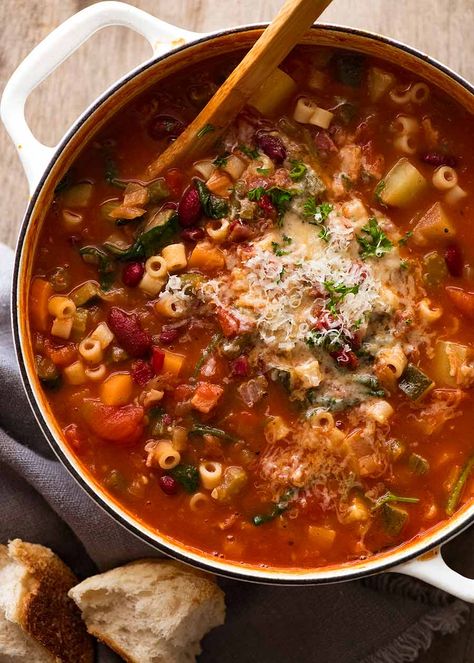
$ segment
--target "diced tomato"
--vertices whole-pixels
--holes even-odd
[[[104,405],[98,401],[92,400],[85,400],[81,409],[82,414],[85,421],[93,433],[102,439],[122,445],[132,445],[136,443],[141,435],[144,427],[143,423],[144,411],[141,406],[128,405],[121,407]]]
[[[358,359],[354,352],[350,350],[341,349],[331,353],[331,357],[340,365],[350,370],[355,370],[358,365]]]
[[[177,386],[176,387],[173,392],[173,397],[176,402],[183,402],[189,400],[193,393],[194,389],[190,384],[184,383]]]
[[[152,365],[154,372],[158,375],[162,371],[164,364],[165,356],[165,352],[155,346],[152,349]]]
[[[69,343],[59,346],[54,345],[49,339],[45,339],[44,348],[45,353],[54,364],[58,366],[66,366],[72,363],[77,358],[77,348],[73,343]]]
[[[474,319],[474,292],[469,292],[459,287],[449,286],[445,288],[447,294],[456,308],[470,319]]]
[[[239,331],[240,326],[238,319],[229,312],[221,307],[216,310],[218,321],[221,327],[224,336],[228,337],[235,336]]]
[[[183,175],[182,171],[176,168],[172,168],[165,173],[164,178],[168,186],[172,193],[175,197],[179,197],[183,190]]]
[[[216,406],[218,401],[223,393],[223,388],[214,384],[206,382],[200,382],[191,400],[192,406],[200,412],[207,413]]]

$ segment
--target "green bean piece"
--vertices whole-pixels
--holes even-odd
[[[474,466],[474,455],[472,455],[465,464],[449,494],[446,507],[446,512],[448,516],[452,516],[454,513],[459,503],[463,489],[467,481]]]
[[[211,339],[208,345],[204,350],[201,356],[198,360],[195,366],[193,373],[194,378],[198,377],[200,371],[202,367],[222,339],[222,335],[219,333],[215,333]]]
[[[200,436],[211,435],[230,442],[237,442],[238,438],[231,435],[227,433],[221,429],[206,425],[200,424],[195,424],[189,432],[192,434]]]

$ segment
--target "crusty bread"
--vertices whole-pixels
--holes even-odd
[[[175,562],[159,560],[141,560],[89,578],[70,590],[69,594],[80,608],[89,632],[111,647],[129,663],[192,663],[201,650],[200,640],[210,629],[223,623],[225,615],[224,595],[211,576],[195,571]]]
[[[42,663],[93,663],[93,645],[81,620],[79,611],[66,593],[78,580],[67,566],[49,549],[37,544],[26,543],[17,539],[0,548],[0,611],[2,618],[0,629],[0,662],[24,661]],[[15,653],[24,650],[27,654]]]

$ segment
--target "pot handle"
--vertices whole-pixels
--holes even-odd
[[[470,603],[474,603],[474,580],[466,577],[456,572],[447,565],[442,556],[440,548],[434,550],[415,559],[392,568],[388,571],[404,574],[414,577],[445,591],[458,598]]]
[[[4,90],[0,105],[0,114],[6,128],[15,145],[28,180],[30,192],[34,190],[57,147],[50,147],[43,144],[34,137],[26,121],[24,110],[26,101],[30,93],[69,56],[97,31],[105,27],[114,25],[127,27],[142,35],[150,44],[153,50],[153,57],[163,54],[175,47],[197,38],[202,35],[169,24],[137,8],[122,2],[104,1],[92,5],[77,13],[65,21],[36,46],[13,73]]]

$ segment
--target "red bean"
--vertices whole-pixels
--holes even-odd
[[[156,140],[164,138],[175,138],[185,129],[185,124],[180,120],[170,115],[158,114],[153,117],[148,126],[148,132],[151,137]]]
[[[144,265],[140,262],[131,262],[125,266],[122,272],[122,281],[126,287],[136,287],[140,282],[144,273]]]
[[[158,483],[161,489],[165,494],[169,495],[173,495],[177,493],[178,489],[178,483],[174,478],[169,475],[163,475],[158,479]]]
[[[278,164],[281,164],[285,159],[287,155],[286,149],[281,139],[276,135],[261,131],[258,131],[255,138],[258,147],[270,158]]]
[[[269,217],[273,217],[276,213],[276,209],[270,199],[268,195],[264,194],[260,199],[257,204]]]
[[[458,277],[462,276],[463,270],[463,258],[462,253],[460,248],[458,244],[453,244],[448,246],[445,252],[444,256],[446,265],[449,272],[453,277]]]
[[[206,234],[204,229],[200,227],[194,228],[187,228],[181,232],[181,237],[184,241],[188,241],[195,242],[202,240]]]
[[[242,377],[246,377],[249,372],[249,364],[248,359],[245,355],[241,355],[233,361],[232,366],[232,372],[235,376]]]
[[[154,372],[150,364],[143,360],[138,360],[132,363],[131,372],[132,378],[135,383],[142,387],[146,385],[154,376]]]
[[[457,158],[451,155],[446,155],[438,152],[432,151],[424,153],[420,156],[421,161],[435,167],[445,166],[449,166],[454,168],[457,166],[458,162]]]
[[[182,330],[178,328],[171,328],[165,329],[163,328],[159,335],[159,342],[163,344],[168,345],[175,341],[180,335]]]
[[[149,352],[152,343],[150,335],[142,329],[140,321],[136,314],[129,314],[122,310],[116,307],[112,307],[109,312],[108,319],[108,323],[120,346],[132,357],[140,358]]]
[[[202,207],[197,189],[192,185],[184,191],[178,206],[178,214],[181,225],[187,228],[196,224],[200,219],[202,215]]]

